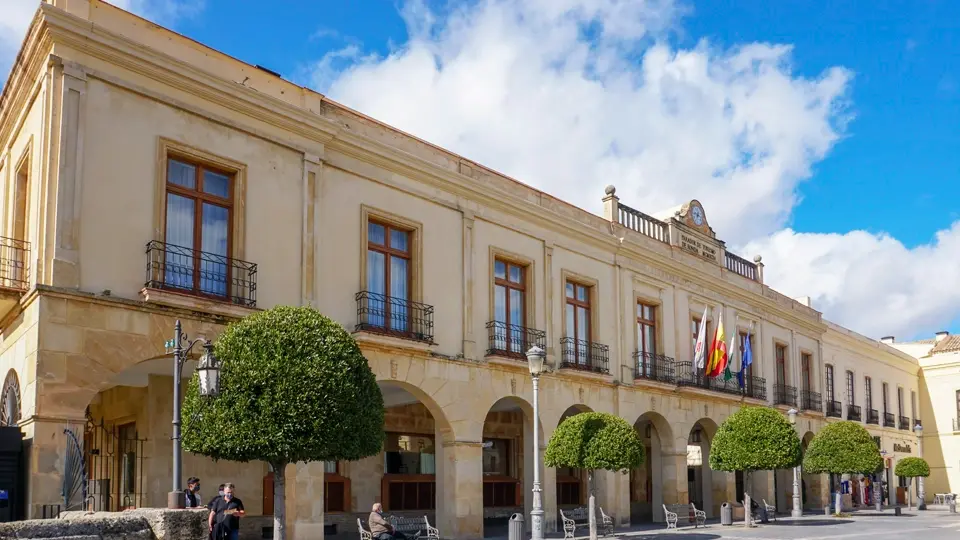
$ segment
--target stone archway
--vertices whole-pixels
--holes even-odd
[[[639,417],[634,425],[645,447],[645,463],[641,467],[630,472],[630,509],[631,523],[660,522],[664,521],[663,504],[669,500],[672,504],[676,497],[676,471],[673,461],[669,456],[674,453],[674,436],[673,431],[666,419],[658,413],[649,411]]]
[[[506,396],[496,400],[488,409],[483,422],[482,449],[483,474],[481,487],[483,491],[484,536],[503,536],[507,535],[508,519],[515,512],[529,517],[532,505],[534,439],[533,434],[533,407],[529,402],[519,396]],[[545,447],[542,421],[538,426],[538,440],[541,448]],[[543,487],[543,468],[541,451],[540,470],[540,482]],[[527,522],[526,527],[530,530],[531,524]]]
[[[557,468],[556,473],[555,493],[557,508],[567,509],[586,505],[588,496],[588,472],[580,469],[564,468]],[[591,408],[582,404],[576,404],[568,407],[560,417],[558,427],[566,418],[585,412],[594,412]]]
[[[705,417],[695,422],[689,432],[687,439],[687,490],[689,499],[697,508],[706,512],[708,517],[713,517],[719,514],[719,507],[726,497],[726,481],[725,473],[712,471],[709,465],[709,458],[712,441],[718,427],[713,419]]]
[[[0,426],[14,426],[18,424],[21,419],[21,393],[19,379],[15,369],[10,369],[5,378],[0,395]]]

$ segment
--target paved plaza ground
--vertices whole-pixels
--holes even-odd
[[[742,521],[730,526],[721,526],[717,520],[711,520],[706,527],[695,529],[691,526],[682,526],[676,531],[667,531],[662,524],[640,526],[618,531],[605,539],[640,540],[658,540],[672,538],[679,540],[804,540],[837,539],[866,540],[877,539],[920,540],[960,540],[960,513],[950,514],[944,509],[933,509],[922,512],[915,510],[907,511],[904,507],[902,516],[895,516],[893,510],[855,512],[846,517],[829,517],[822,515],[807,515],[801,518],[778,517],[778,520],[749,529],[744,528]],[[577,529],[577,540],[584,538],[585,530]]]
[[[960,514],[950,514],[944,511],[906,512],[900,516],[894,516],[892,510],[881,513],[863,511],[847,517],[806,516],[798,519],[784,518],[749,529],[744,528],[742,522],[731,526],[722,526],[717,522],[708,524],[707,528],[682,527],[677,531],[667,531],[663,528],[618,532],[616,536],[623,539],[647,540],[673,538],[688,540],[742,539],[747,540],[775,540],[862,539],[955,540],[960,539]]]

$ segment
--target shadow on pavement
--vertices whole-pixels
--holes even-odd
[[[804,527],[811,526],[822,526],[837,525],[853,523],[853,520],[843,519],[823,519],[821,520],[800,520],[778,521],[772,521],[766,525],[781,526]]]
[[[916,514],[903,513],[899,516],[895,515],[892,511],[890,512],[873,512],[869,513],[865,512],[857,512],[855,515],[859,517],[861,516],[870,517],[897,517],[895,518],[904,517],[915,517]]]

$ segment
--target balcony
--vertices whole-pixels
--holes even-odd
[[[526,351],[535,345],[546,350],[546,332],[530,328],[515,325],[511,325],[498,321],[489,321],[486,326],[488,330],[488,348],[486,354],[490,356],[501,356],[526,360]]]
[[[256,290],[257,264],[230,258],[221,255],[199,251],[158,241],[151,241],[146,246],[147,260],[145,289],[166,291],[252,308],[256,307]]]
[[[745,392],[739,386],[739,381],[735,377],[728,380],[724,380],[723,376],[714,378],[704,376],[701,370],[694,367],[692,362],[681,362],[677,364],[677,384],[681,386],[693,387],[733,395],[741,395]]]
[[[842,405],[839,401],[829,400],[826,403],[826,416],[836,418],[842,418]]]
[[[797,391],[795,387],[783,384],[774,384],[774,404],[795,407],[797,406]]]
[[[895,416],[891,413],[883,412],[883,427],[894,428],[895,426]]]
[[[810,411],[822,412],[822,401],[821,394],[807,390],[802,390],[801,395],[800,406],[801,410]]]
[[[5,315],[18,305],[21,297],[29,286],[29,278],[28,265],[30,253],[30,246],[28,242],[0,236],[0,316]]]
[[[433,306],[405,299],[392,297],[367,291],[360,291],[355,297],[357,304],[357,321],[355,332],[366,332],[385,335],[433,345],[434,311]]]
[[[745,381],[744,396],[747,397],[764,401],[767,401],[766,386],[765,378],[759,377],[746,377]]]
[[[602,344],[566,337],[560,340],[561,356],[560,368],[572,369],[604,374],[609,374],[609,346]]]
[[[725,265],[726,269],[748,279],[755,281],[759,281],[759,275],[756,264],[749,261],[728,251],[725,254]]]
[[[879,425],[879,414],[878,410],[874,409],[867,409],[867,418],[866,423],[868,424]]]
[[[860,406],[852,405],[852,404],[847,406],[847,420],[854,421],[862,421],[862,411]]]
[[[899,416],[899,424],[898,428],[901,430],[909,431],[913,428],[910,424],[910,419],[905,416]]]
[[[634,379],[654,381],[672,384],[676,383],[676,364],[673,358],[663,355],[642,351],[636,351],[633,356],[635,361]]]

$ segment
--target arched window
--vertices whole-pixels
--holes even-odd
[[[15,370],[10,369],[7,374],[0,392],[0,426],[13,426],[17,425],[21,418],[21,402],[19,381]]]

